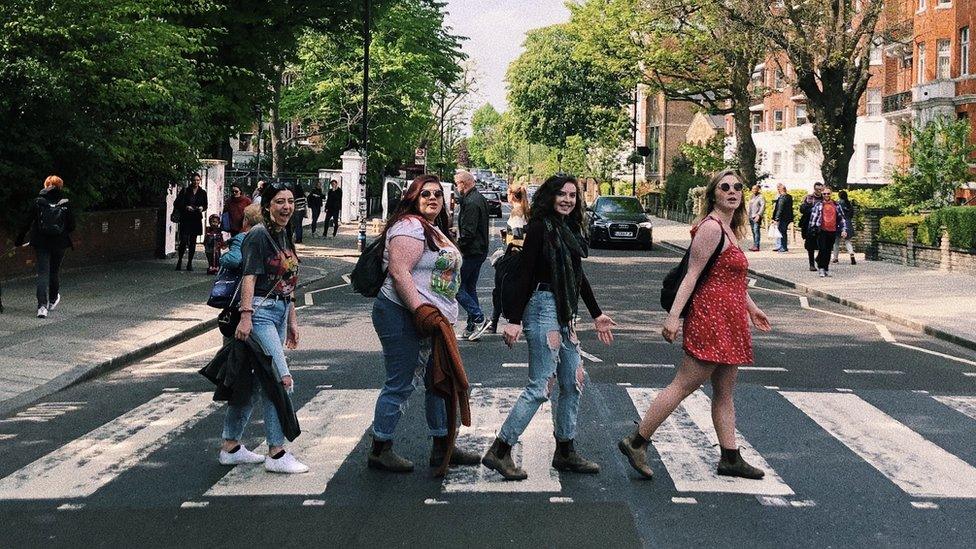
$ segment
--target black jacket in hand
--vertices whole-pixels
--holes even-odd
[[[272,361],[251,338],[246,342],[232,338],[199,373],[217,385],[213,401],[225,401],[237,406],[242,406],[249,402],[253,394],[253,382],[259,382],[273,404],[286,439],[292,442],[301,433],[295,409],[284,387],[275,375]]]
[[[489,218],[487,200],[473,187],[467,194],[461,196],[458,218],[458,247],[463,256],[478,256],[487,254],[489,245]]]

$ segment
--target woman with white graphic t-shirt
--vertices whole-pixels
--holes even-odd
[[[430,460],[432,466],[440,465],[447,451],[449,427],[446,400],[430,391],[430,339],[419,334],[414,323],[414,312],[423,304],[434,305],[451,324],[457,322],[458,308],[456,297],[460,284],[461,253],[449,235],[448,214],[444,207],[445,198],[442,185],[435,175],[417,177],[406,190],[397,208],[391,216],[382,235],[385,240],[384,264],[388,269],[387,278],[374,303],[372,321],[382,346],[386,371],[386,381],[376,402],[372,432],[373,443],[368,458],[368,467],[394,472],[411,472],[414,464],[392,451],[392,440],[406,402],[414,388],[414,374],[418,367],[425,364],[426,417],[433,444]],[[479,455],[455,448],[450,459],[450,465],[476,465],[480,463]]]

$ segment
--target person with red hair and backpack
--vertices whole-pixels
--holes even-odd
[[[60,289],[60,269],[67,248],[74,248],[70,235],[75,229],[75,219],[63,191],[64,182],[59,176],[51,175],[45,179],[43,188],[33,203],[27,222],[16,238],[15,243],[18,247],[24,244],[29,233],[29,245],[35,249],[37,280],[36,288],[37,306],[37,318],[44,318],[57,307],[61,300]]]

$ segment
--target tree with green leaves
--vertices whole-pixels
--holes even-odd
[[[471,118],[471,135],[468,141],[469,154],[473,164],[478,167],[485,167],[489,166],[486,156],[487,151],[493,146],[499,137],[502,116],[490,103],[486,103],[473,112]]]
[[[901,129],[910,141],[907,150],[909,164],[908,168],[895,170],[892,175],[892,183],[883,190],[885,197],[907,214],[914,214],[921,210],[935,209],[954,204],[954,191],[971,177],[969,158],[976,149],[969,141],[971,130],[970,122],[965,119],[956,120],[939,116],[922,127],[906,126]]]

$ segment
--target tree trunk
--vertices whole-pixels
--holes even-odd
[[[283,162],[283,150],[280,113],[280,108],[282,81],[282,69],[277,66],[272,82],[271,90],[272,92],[272,100],[270,112],[270,127],[271,153],[271,176],[277,178],[281,170]]]
[[[821,172],[824,183],[835,189],[847,188],[850,162],[854,152],[854,138],[857,120],[857,108],[860,97],[851,97],[844,86],[844,70],[823,68],[821,72],[820,81],[822,88],[818,87],[811,76],[805,83],[802,78],[798,81],[808,99],[808,107],[813,123],[813,133],[820,143],[823,156]]]
[[[736,154],[740,171],[750,188],[757,183],[756,164],[757,151],[752,134],[750,105],[751,107],[752,100],[748,87],[751,79],[752,65],[751,60],[741,63],[737,63],[733,68],[730,89],[733,96],[732,105],[736,139]]]

